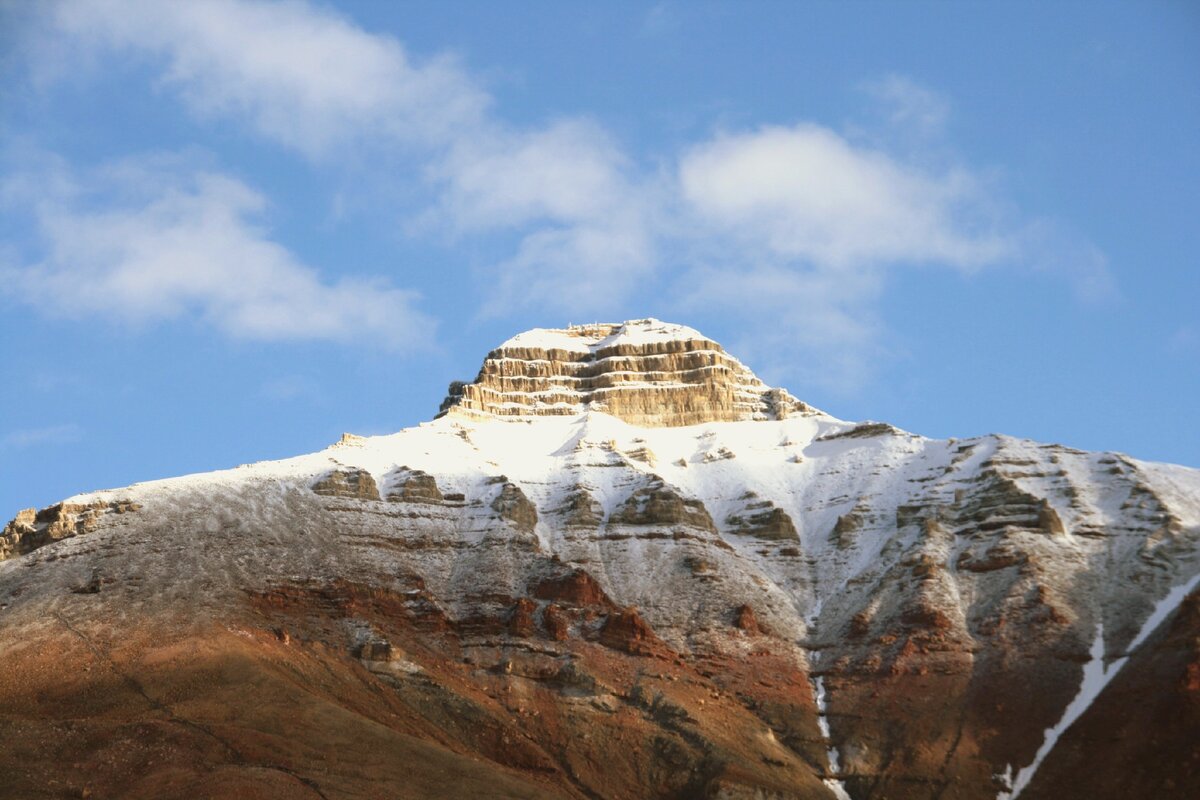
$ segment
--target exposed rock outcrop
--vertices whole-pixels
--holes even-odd
[[[140,504],[127,500],[112,501],[97,501],[90,503],[59,503],[40,510],[23,509],[0,532],[0,560],[24,554],[51,543],[96,530],[103,516],[107,514],[123,514],[141,509]]]
[[[769,388],[719,345],[689,328],[648,319],[615,324],[580,325],[562,329],[538,329],[514,337],[489,354],[473,383],[453,382],[440,413],[510,416],[572,415],[588,410],[602,411],[639,426],[679,426],[705,422],[753,419],[777,419],[812,410],[782,389]]]
[[[577,485],[568,494],[562,506],[558,509],[563,525],[570,529],[596,529],[602,520],[603,510],[600,505],[586,488]]]
[[[537,509],[520,488],[507,480],[503,484],[500,492],[492,502],[491,508],[503,519],[511,523],[516,529],[527,533],[533,531],[538,521]]]
[[[439,505],[443,503],[444,498],[433,476],[423,471],[404,468],[398,474],[394,484],[387,494],[387,501],[432,505]]]
[[[769,501],[756,501],[748,504],[741,512],[727,517],[726,523],[731,533],[741,536],[748,536],[765,540],[799,542],[799,535],[791,518],[783,509],[776,507]]]
[[[582,569],[576,569],[564,575],[546,578],[538,582],[531,592],[532,596],[539,599],[553,601],[561,605],[581,607],[615,608],[603,589],[587,571]]]
[[[715,533],[713,521],[702,501],[694,498],[685,498],[668,486],[657,476],[651,476],[650,482],[634,491],[611,517],[611,522],[617,524],[644,526],[655,525],[660,526],[685,525]]]
[[[668,653],[669,649],[654,633],[635,608],[626,608],[609,614],[599,632],[599,641],[606,646],[624,652],[636,655],[650,656]]]
[[[312,491],[318,495],[366,500],[380,500],[380,495],[377,485],[371,473],[363,469],[336,469],[312,485]]]

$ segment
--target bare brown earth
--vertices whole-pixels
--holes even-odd
[[[745,659],[681,657],[654,636],[634,609],[616,607],[584,571],[574,571],[531,588],[538,599],[515,600],[509,615],[456,623],[409,595],[344,582],[284,586],[251,594],[224,625],[157,616],[131,625],[88,621],[89,592],[72,597],[19,643],[5,643],[0,680],[0,797],[15,798],[439,798],[830,797],[820,782],[824,757],[806,677],[774,652],[768,638]],[[833,677],[837,734],[860,777],[846,776],[852,797],[990,797],[1001,787],[979,769],[979,756],[1009,702],[1028,709],[1053,694],[1050,674],[1043,693],[1032,679],[1028,696],[992,691],[1009,682],[955,668],[928,670],[929,659],[901,657],[885,675]],[[1193,797],[1200,775],[1200,594],[1193,594],[1167,628],[1155,636],[1063,739],[1023,798]],[[346,621],[372,628],[370,643],[356,645],[346,636]]]
[[[538,592],[551,601],[528,629],[515,623],[521,603],[506,617],[453,623],[406,595],[345,583],[285,586],[248,596],[235,624],[195,626],[181,619],[151,618],[132,626],[88,623],[87,595],[80,595],[20,644],[6,648],[0,672],[0,796],[124,798],[657,797],[827,797],[817,775],[822,758],[805,677],[774,656],[768,641],[742,664],[682,659],[656,638],[633,609],[618,609],[601,593],[577,590],[587,580],[569,577]],[[577,626],[596,620],[595,636],[574,637],[552,652],[551,608]],[[348,620],[371,626],[375,646],[352,646],[343,624]],[[473,647],[468,658],[460,646],[463,635],[494,637],[494,648]]]
[[[1192,592],[1178,611],[1130,660],[1105,691],[1060,740],[1022,796],[1022,800],[1048,800],[1065,797],[1189,798],[1200,796],[1200,592]]]

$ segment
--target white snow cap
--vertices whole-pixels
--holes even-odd
[[[639,345],[670,341],[712,341],[693,328],[652,318],[614,323],[598,323],[573,325],[560,329],[536,328],[520,333],[504,342],[500,348],[523,348],[552,349],[584,353],[624,344]]]

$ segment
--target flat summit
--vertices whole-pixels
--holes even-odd
[[[535,329],[515,336],[490,353],[473,383],[453,383],[440,411],[459,415],[510,416],[573,415],[591,411],[604,412],[635,425],[652,427],[692,425],[707,422],[781,418],[811,409],[783,390],[770,388],[718,344],[689,327],[648,319],[623,322],[573,326],[563,329]]]

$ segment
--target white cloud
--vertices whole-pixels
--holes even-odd
[[[903,75],[891,74],[882,78],[864,83],[863,89],[876,101],[888,122],[893,127],[924,136],[932,136],[941,132],[949,117],[949,104],[944,97]]]
[[[960,170],[941,174],[926,173],[877,151],[856,147],[833,131],[816,125],[803,124],[788,128],[770,127],[747,133],[721,136],[686,153],[680,166],[682,197],[703,220],[751,247],[764,247],[776,256],[831,267],[851,267],[867,264],[934,262],[969,269],[995,261],[1009,252],[1009,243],[972,219],[978,210],[979,190],[972,175]]]
[[[65,0],[51,22],[58,36],[77,42],[84,51],[116,51],[153,56],[163,61],[163,85],[177,91],[194,112],[248,121],[259,134],[322,162],[353,159],[364,146],[376,161],[393,164],[398,144],[416,161],[432,202],[409,225],[410,230],[444,229],[455,236],[470,232],[506,231],[517,235],[514,255],[495,266],[500,275],[489,310],[526,308],[551,302],[563,308],[610,307],[651,264],[649,234],[644,222],[646,199],[625,154],[600,126],[580,118],[561,119],[526,129],[515,129],[490,113],[491,98],[453,59],[443,56],[416,65],[395,37],[364,31],[338,15],[306,2],[268,3],[251,0],[195,0],[189,3],[162,3],[155,0]],[[610,276],[589,281],[583,269],[609,271]]]
[[[345,279],[330,284],[268,237],[255,220],[266,209],[263,197],[236,179],[215,172],[187,170],[153,159],[114,165],[78,180],[64,165],[34,173],[18,173],[4,183],[2,196],[8,207],[22,204],[32,208],[44,257],[32,264],[7,270],[7,291],[49,314],[69,317],[98,316],[124,322],[141,323],[193,315],[233,337],[262,340],[326,340],[357,343],[365,338],[373,344],[398,349],[420,347],[433,323],[414,308],[415,295],[377,280]]]
[[[6,434],[1,441],[6,448],[19,449],[42,446],[70,444],[79,441],[82,437],[82,430],[78,425],[71,423],[38,428],[32,428],[13,430]]]
[[[656,203],[654,188],[636,175],[625,154],[598,125],[580,120],[561,120],[541,129],[522,132],[498,129],[488,136],[458,141],[449,156],[433,168],[442,190],[435,217],[458,233],[512,229],[520,232],[514,255],[495,266],[489,275],[495,287],[482,313],[496,317],[520,308],[541,307],[576,313],[601,312],[618,307],[638,282],[655,269]]]
[[[625,156],[601,127],[581,120],[561,120],[542,129],[519,133],[498,128],[482,135],[457,139],[448,156],[430,170],[446,187],[441,200],[443,211],[456,225],[466,228],[506,227],[547,220],[573,222],[611,217],[635,191],[621,173],[628,167]]]
[[[1104,254],[1091,243],[1071,236],[1051,222],[1005,220],[985,182],[964,167],[936,169],[850,140],[829,129],[808,123],[719,136],[684,153],[679,166],[680,193],[691,231],[706,231],[690,243],[708,266],[687,273],[676,285],[686,308],[740,317],[748,334],[746,352],[761,348],[758,364],[835,390],[854,391],[870,382],[872,361],[886,355],[877,309],[886,296],[888,273],[904,267],[941,267],[969,273],[985,268],[1052,275],[1066,282],[1079,302],[1093,304],[1111,301],[1119,295]],[[897,125],[941,125],[933,111],[916,111],[934,101],[909,82],[893,80],[884,85],[910,108],[895,113]]]
[[[621,216],[608,228],[605,222],[543,229],[524,237],[515,257],[496,268],[497,287],[483,311],[485,316],[499,316],[516,308],[532,307],[577,314],[604,314],[622,306],[641,282],[653,273],[656,266],[652,233],[634,216]]]
[[[848,385],[862,380],[880,349],[877,313],[890,271],[915,266],[972,271],[997,267],[1053,271],[1065,275],[1082,299],[1115,292],[1101,252],[1087,244],[1063,249],[1037,225],[1000,217],[993,188],[968,166],[932,166],[919,150],[944,130],[950,108],[945,98],[901,75],[889,75],[864,86],[891,131],[876,141],[906,142],[907,153],[810,123],[727,132],[676,154],[665,154],[665,170],[646,169],[600,124],[576,116],[518,128],[501,119],[487,90],[454,58],[414,59],[395,36],[363,30],[345,17],[305,1],[199,0],[181,4],[149,0],[64,0],[52,13],[59,50],[131,54],[161,65],[161,85],[201,116],[234,120],[324,166],[390,169],[422,205],[404,210],[408,230],[511,242],[510,255],[497,256],[484,315],[507,315],[536,308],[544,313],[607,314],[623,310],[642,288],[671,286],[673,297],[645,296],[638,313],[657,313],[663,305],[730,312],[730,296],[740,297],[747,326],[765,340],[778,334],[775,349],[799,363],[816,354]],[[211,247],[253,253],[264,281],[244,303],[212,284],[165,269],[152,282],[137,265],[154,260],[127,245],[100,270],[133,311],[191,308],[237,336],[299,336],[303,326],[328,339],[343,335],[352,303],[364,302],[366,323],[381,332],[386,326],[380,304],[407,308],[399,324],[415,318],[405,293],[348,282],[329,286],[249,224],[263,200],[216,180],[167,195],[120,219],[140,231],[145,221],[173,233],[144,238],[145,247],[179,246],[197,232],[182,212],[208,220],[226,236],[199,235]],[[42,286],[52,285],[61,261],[52,261],[35,272]],[[790,297],[804,312],[787,321],[779,297]],[[666,262],[666,254],[708,266],[698,271]],[[272,275],[294,275],[283,298]],[[302,323],[286,309],[320,309]],[[651,28],[667,14],[658,9],[647,16]],[[98,242],[105,243],[98,226],[83,226]]]
[[[285,375],[265,380],[260,386],[259,393],[263,398],[274,401],[283,402],[300,401],[317,402],[322,399],[322,391],[319,383],[305,376],[293,375]]]
[[[163,84],[178,91],[193,110],[202,115],[228,115],[249,120],[260,133],[317,158],[335,155],[360,141],[384,136],[394,141],[427,143],[443,138],[460,127],[477,124],[489,99],[469,80],[453,59],[442,57],[416,65],[395,38],[370,34],[328,10],[303,2],[250,2],[243,0],[192,0],[178,3],[155,0],[66,0],[55,8],[54,24],[58,34],[86,48],[138,52],[163,59]]]
[[[803,386],[819,386],[839,391],[853,391],[865,385],[872,374],[872,362],[885,353],[880,343],[882,328],[876,309],[885,282],[877,269],[831,270],[761,265],[702,267],[685,273],[674,288],[684,312],[715,313],[737,321],[743,339],[726,343],[733,352],[754,366],[763,378],[773,382],[799,380]]]
[[[831,130],[808,123],[719,136],[684,153],[678,171],[687,230],[704,232],[691,243],[709,266],[687,272],[675,285],[685,309],[737,317],[747,338],[739,347],[765,374],[802,379],[803,384],[854,392],[869,382],[873,362],[886,354],[878,311],[889,272],[905,266],[936,266],[969,272],[1016,257],[1021,243],[1016,235],[1000,231],[980,182],[965,169],[936,172],[921,168],[882,151],[858,145]]]

